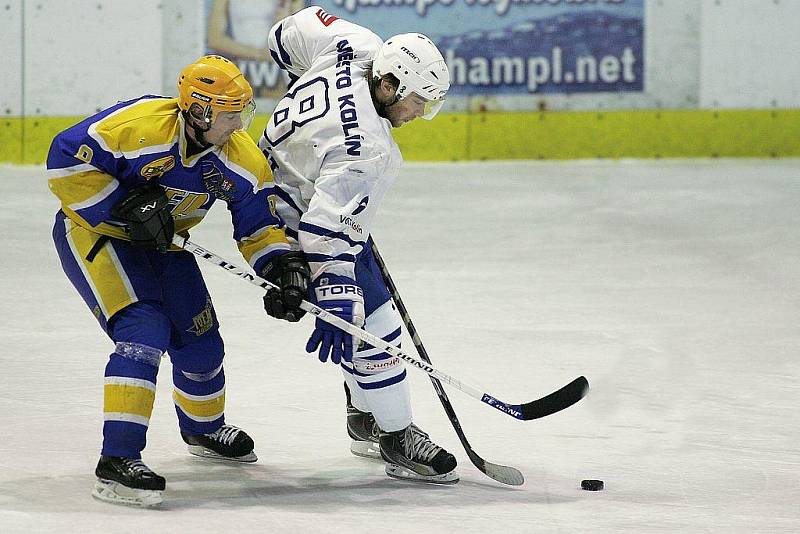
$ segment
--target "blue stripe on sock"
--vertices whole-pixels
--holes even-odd
[[[382,381],[367,383],[358,382],[359,388],[367,390],[378,389],[390,386],[400,382],[405,379],[406,375],[406,370],[404,370],[399,374],[397,375]]]

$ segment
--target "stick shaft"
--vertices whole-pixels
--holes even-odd
[[[437,378],[430,376],[431,381],[443,407],[462,445],[473,464],[482,472],[491,478],[510,485],[519,485],[523,483],[524,478],[521,472],[514,468],[488,462],[476,453],[468,441],[452,405],[441,383]],[[407,309],[381,255],[374,241],[370,239],[371,250],[381,272],[382,277],[387,286],[400,314],[419,356],[430,365],[431,361]]]
[[[499,411],[520,420],[530,420],[546,416],[566,408],[583,398],[588,390],[588,382],[582,376],[558,390],[540,399],[523,404],[508,404],[474,386],[467,384],[433,368],[430,364],[412,357],[395,346],[368,332],[305,300],[298,306],[305,311],[357,338],[405,362],[439,380]],[[274,284],[245,270],[181,236],[176,235],[173,239],[173,245],[192,253],[196,256],[225,270],[263,289],[278,288]],[[368,372],[374,370],[372,361],[357,359],[358,363],[353,362],[361,372]],[[387,362],[381,362],[382,366]]]
[[[433,377],[453,387],[506,413],[506,411],[492,403],[484,401],[486,394],[476,387],[462,382],[434,368],[429,364],[419,360],[405,353],[397,347],[370,333],[305,300],[301,303],[300,308],[320,319],[339,328],[349,334],[402,360]],[[230,262],[208,250],[193,243],[184,237],[176,235],[173,240],[173,244],[257,286],[266,289],[276,286],[268,281]]]

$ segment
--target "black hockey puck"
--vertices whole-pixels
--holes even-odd
[[[603,490],[604,484],[602,480],[595,480],[590,479],[586,480],[581,480],[581,489],[589,491],[598,491]]]

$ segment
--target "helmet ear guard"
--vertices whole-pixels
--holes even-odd
[[[193,102],[185,113],[198,123],[202,124],[204,128],[200,128],[206,130],[210,127],[213,111],[210,106],[202,107],[197,103]]]

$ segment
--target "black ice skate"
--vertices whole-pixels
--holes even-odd
[[[254,442],[242,429],[229,425],[224,425],[214,432],[209,434],[188,434],[181,431],[182,438],[188,445],[188,449],[191,454],[206,458],[250,463],[257,461],[257,457],[253,451]]]
[[[346,395],[347,409],[347,430],[351,440],[350,450],[354,455],[376,459],[381,459],[379,444],[379,438],[380,430],[372,414],[368,412],[363,412],[354,407],[351,402],[350,390],[345,382],[344,386]]]
[[[383,459],[387,462],[386,469],[387,475],[397,478],[441,484],[455,484],[459,479],[455,471],[456,461],[454,456],[432,442],[428,435],[412,423],[404,430],[393,432],[381,432],[379,438],[380,448]]]
[[[381,459],[379,440],[380,430],[372,414],[367,412],[363,412],[357,409],[348,403],[347,410],[347,430],[351,440],[350,450],[354,455],[376,459]]]
[[[152,471],[139,459],[105,456],[101,456],[96,468],[95,473],[98,479],[92,492],[93,496],[100,500],[111,503],[145,507],[157,505],[162,502],[162,492],[165,488],[165,479]]]

